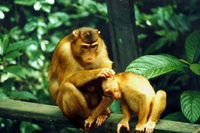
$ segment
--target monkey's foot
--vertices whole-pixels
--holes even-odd
[[[135,128],[136,133],[140,133],[145,132],[144,124],[137,124]]]
[[[98,116],[96,122],[96,126],[101,127],[99,126],[103,126],[102,125],[106,120],[109,116],[111,112],[109,108],[108,108],[103,112],[102,113],[102,114]]]
[[[144,125],[145,131],[145,133],[153,133],[156,123],[154,122],[148,122]]]
[[[130,127],[128,121],[124,119],[123,119],[118,123],[117,128],[117,133],[120,133],[121,128],[124,127],[128,130],[126,131],[130,131]]]
[[[91,118],[93,117],[87,117],[89,118],[85,120],[84,126],[85,130],[89,130],[90,129],[92,125],[95,120],[96,119]]]

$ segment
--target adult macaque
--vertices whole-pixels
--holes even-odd
[[[92,112],[98,112],[94,114],[99,118],[96,125],[101,125],[106,119],[110,113],[109,106],[113,101],[113,98],[104,97],[100,94],[96,88],[97,84],[92,83],[96,80],[97,82],[99,78],[108,78],[114,75],[114,71],[112,69],[112,61],[109,59],[106,46],[104,42],[100,36],[100,32],[92,28],[84,27],[79,29],[75,30],[70,34],[61,39],[54,51],[49,70],[49,75],[50,92],[53,98],[64,114],[68,118],[73,121],[88,118]],[[98,85],[101,87],[101,84]]]
[[[129,125],[129,121],[131,117],[131,111],[133,111],[138,117],[138,122],[135,128],[135,131],[138,132],[152,133],[154,129],[155,125],[158,121],[161,114],[164,110],[166,106],[166,95],[165,91],[161,90],[157,91],[157,93],[156,94],[153,88],[145,77],[129,72],[123,72],[125,73],[120,73],[115,75],[114,78],[105,79],[102,84],[103,91],[105,96],[111,97],[115,99],[120,99],[123,118],[119,123],[117,128],[117,132],[120,133],[120,131],[121,127],[125,127],[129,132],[130,128]]]

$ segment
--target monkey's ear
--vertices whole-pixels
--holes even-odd
[[[75,30],[72,32],[76,39],[77,38],[79,37],[79,30]]]
[[[102,32],[97,29],[94,30],[98,33],[99,36],[100,34]]]

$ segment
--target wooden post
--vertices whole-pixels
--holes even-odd
[[[107,0],[107,4],[109,21],[109,26],[111,37],[111,43],[113,55],[114,65],[114,70],[117,72],[123,72],[127,66],[130,62],[138,57],[138,49],[136,45],[137,40],[136,37],[136,31],[135,20],[133,4],[133,0]]]

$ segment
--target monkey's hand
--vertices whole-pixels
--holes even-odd
[[[93,118],[89,116],[85,121],[84,126],[85,130],[89,130],[94,122],[96,120],[94,119]]]
[[[96,126],[101,127],[102,125],[106,120],[109,116],[111,112],[109,108],[108,108],[102,112],[101,115],[98,116],[96,122]]]
[[[129,120],[123,119],[118,123],[117,128],[117,133],[120,133],[120,129],[123,127],[124,127],[128,130],[126,131],[130,131],[130,127],[128,121]]]
[[[115,73],[112,69],[106,68],[102,68],[98,75],[98,77],[108,78],[112,78],[115,74]]]

